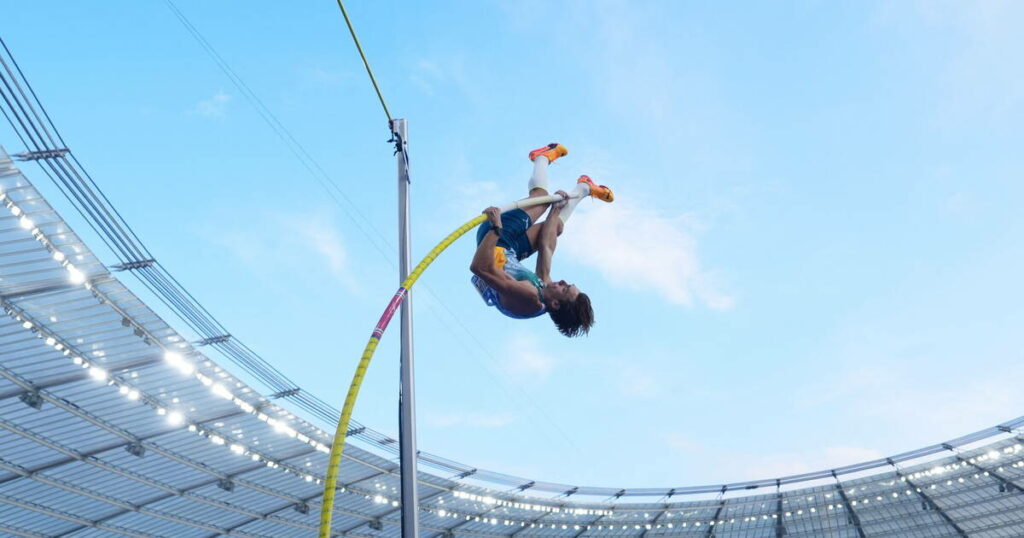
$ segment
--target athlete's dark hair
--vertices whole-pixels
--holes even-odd
[[[587,334],[594,322],[594,314],[589,297],[583,293],[579,293],[574,301],[561,304],[557,310],[549,310],[548,313],[560,332],[567,337],[574,337]]]

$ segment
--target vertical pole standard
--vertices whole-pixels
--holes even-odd
[[[400,436],[401,504],[402,538],[418,538],[417,450],[416,445],[414,373],[412,335],[412,316],[411,293],[408,293],[401,307],[401,334],[400,373],[401,383],[399,409]],[[411,258],[409,208],[409,166],[407,152],[407,120],[395,119],[392,123],[392,130],[398,146],[399,256],[400,284],[408,278],[411,268]]]

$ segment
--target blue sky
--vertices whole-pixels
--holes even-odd
[[[405,4],[354,2],[348,7],[393,113],[410,120],[415,258],[483,207],[525,195],[528,150],[557,139],[571,154],[551,168],[553,186],[568,185],[582,172],[616,189],[615,204],[583,203],[562,238],[552,274],[577,283],[594,301],[598,322],[588,339],[566,340],[546,320],[512,321],[485,309],[468,282],[471,239],[460,241],[426,273],[415,296],[420,448],[476,466],[544,480],[596,486],[667,487],[767,477],[841,465],[934,443],[1021,415],[1021,322],[1024,318],[1021,134],[1024,116],[1024,40],[1019,31],[1024,5],[1011,2],[794,2],[784,5],[663,2],[465,2]],[[339,406],[366,337],[397,284],[395,168],[383,114],[333,2],[176,2],[181,10],[345,193],[333,200],[160,0],[144,2],[31,2],[5,13],[0,31],[75,153],[162,263],[237,336],[307,388]],[[356,419],[385,432],[396,432],[397,331],[382,343],[356,409]],[[34,167],[24,169],[87,240],[87,227]],[[0,142],[11,152],[23,150],[9,129],[1,129]]]

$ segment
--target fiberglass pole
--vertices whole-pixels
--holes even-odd
[[[401,334],[400,373],[401,383],[399,409],[400,435],[401,507],[402,538],[418,538],[418,509],[414,374],[412,335],[412,309],[410,292],[401,305]],[[399,253],[400,283],[405,281],[411,271],[411,258],[409,208],[409,165],[407,151],[407,120],[395,119],[392,123],[392,129],[398,148]]]

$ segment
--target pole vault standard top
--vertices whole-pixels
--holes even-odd
[[[486,220],[487,216],[481,214],[468,221],[447,236],[423,258],[402,283],[398,290],[389,302],[373,331],[364,349],[346,397],[333,441],[325,479],[319,533],[319,538],[330,538],[333,507],[337,485],[338,471],[353,410],[362,383],[377,346],[392,318],[419,277],[439,255],[460,237]],[[513,210],[547,204],[564,200],[562,196],[556,194],[547,196],[522,199],[499,207],[502,213]]]

